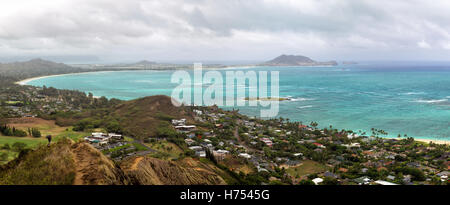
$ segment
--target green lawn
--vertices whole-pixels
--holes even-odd
[[[3,164],[14,159],[16,156],[17,158],[18,153],[11,150],[3,150],[1,149],[5,144],[9,144],[11,148],[13,144],[17,142],[25,143],[27,145],[26,148],[34,148],[38,146],[40,144],[44,144],[44,145],[48,143],[48,142],[44,135],[42,138],[24,137],[1,136],[0,136],[0,151],[1,153],[5,152],[9,155],[7,161],[0,161],[0,164]],[[73,131],[69,129],[62,132],[55,136],[53,136],[52,143],[53,143],[65,137],[72,139],[73,141],[77,141],[81,140],[86,136],[90,135],[90,133],[78,132]]]
[[[47,144],[47,140],[44,136],[40,138],[24,137],[1,136],[0,136],[0,146],[1,146],[7,143],[11,145],[15,143],[16,142],[22,142],[26,144],[28,148],[32,148],[36,147],[39,143]],[[75,141],[82,139],[86,136],[90,135],[90,133],[78,132],[73,131],[69,130],[58,134],[57,136],[53,136],[53,140],[51,141],[57,141],[62,138],[65,137],[69,138]]]
[[[6,153],[8,156],[6,160],[7,161],[1,161],[1,158],[0,161],[0,165],[2,164],[6,164],[8,162],[12,160],[18,156],[18,153],[11,150],[0,150],[0,155],[3,155],[1,154]]]
[[[145,143],[145,145],[164,154],[164,156],[167,156],[167,158],[172,158],[170,159],[177,158],[181,155],[180,154],[184,153],[178,146],[170,142],[163,140],[161,141],[153,142],[149,143]]]
[[[311,174],[316,173],[324,172],[328,170],[328,168],[327,166],[314,161],[306,160],[308,161],[303,161],[301,165],[295,167],[291,167],[286,170],[287,173],[292,176],[295,177],[299,176],[299,177]]]
[[[53,137],[54,140],[57,141],[63,137],[66,137],[72,139],[74,141],[78,141],[84,139],[84,137],[92,135],[90,134],[92,133],[84,132],[75,132],[70,129],[68,130],[67,130],[58,134],[58,135]]]
[[[0,146],[4,146],[3,145],[8,143],[10,146],[16,142],[21,142],[27,144],[27,147],[35,147],[40,143],[47,143],[47,139],[43,138],[39,138],[23,137],[16,137],[4,136],[0,136]]]

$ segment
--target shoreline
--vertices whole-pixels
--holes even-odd
[[[450,141],[448,140],[441,140],[425,139],[420,139],[414,138],[415,141],[426,143],[433,142],[435,144],[441,144],[450,145]]]
[[[14,83],[14,84],[21,85],[27,85],[28,82],[36,80],[41,79],[52,77],[62,76],[67,75],[73,75],[82,74],[93,73],[112,72],[117,72],[136,71],[174,71],[172,70],[166,70],[148,69],[143,69],[139,70],[115,70],[95,71],[90,71],[75,73],[71,73],[59,74],[42,76],[34,77],[21,80]],[[238,68],[247,69],[254,68],[260,66],[226,66],[228,67],[218,68],[220,67],[202,68],[205,70],[211,70],[230,69],[240,69]]]
[[[59,74],[43,76],[29,78],[15,82],[14,84],[21,85],[28,85],[27,83],[31,81],[52,77],[62,76],[66,75],[70,75],[83,74],[95,72],[110,72],[108,71],[94,71],[90,72],[85,72],[75,73]]]
[[[90,73],[114,72],[133,71],[141,71],[139,70],[120,70],[114,71],[93,71],[74,73],[58,74],[54,75],[42,76],[37,77],[29,78],[15,82],[14,84],[21,85],[21,86],[28,85],[27,83],[28,83],[35,80],[47,78],[52,77],[62,76],[69,75],[85,74]],[[420,142],[427,143],[432,142],[436,144],[441,144],[450,145],[450,140],[433,139],[419,138],[415,138],[413,137],[415,141]],[[245,69],[254,68],[260,66],[251,66],[243,67],[233,66],[229,66],[231,67],[223,68],[207,68],[210,69],[236,69],[240,68]],[[382,137],[380,138],[391,139],[400,140],[400,139],[393,137]],[[145,71],[147,70],[142,70]]]

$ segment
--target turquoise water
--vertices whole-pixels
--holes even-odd
[[[388,137],[395,137],[399,134],[421,138],[450,140],[450,67],[443,65],[434,66],[418,65],[358,65],[331,67],[266,67],[232,70],[242,70],[267,71],[276,70],[280,72],[280,97],[290,97],[294,100],[280,102],[279,116],[306,123],[313,121],[318,122],[320,127],[327,127],[332,124],[335,128],[367,131],[369,134],[371,128],[383,129],[389,133]],[[42,86],[44,85],[62,89],[74,89],[87,92],[91,92],[96,96],[103,96],[127,100],[158,94],[170,95],[177,84],[170,83],[172,71],[119,71],[117,72],[101,72],[47,77],[28,82],[29,85]],[[242,113],[252,116],[259,116],[259,107],[237,107]]]

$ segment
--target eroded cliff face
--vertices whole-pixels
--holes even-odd
[[[127,176],[131,179],[133,184],[150,185],[222,185],[226,184],[222,177],[217,174],[213,168],[205,164],[195,162],[190,158],[175,162],[162,160],[148,157],[135,157],[122,163],[121,167]]]
[[[82,142],[76,143],[70,140],[66,139],[51,145],[50,147],[42,146],[23,154],[18,158],[5,165],[0,168],[0,184],[23,185],[209,185],[226,184],[223,178],[217,174],[221,171],[217,167],[188,158],[174,162],[162,160],[145,156],[129,158],[123,161],[118,165],[89,144]]]
[[[74,184],[79,185],[114,185],[112,184],[123,185],[130,184],[128,178],[117,165],[96,149],[90,145],[82,142],[76,143],[68,139],[64,139],[53,144],[49,147],[45,146],[41,146],[34,150],[31,150],[21,154],[18,158],[3,166],[0,171],[0,184],[29,185],[70,185]]]

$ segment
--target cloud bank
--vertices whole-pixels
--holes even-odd
[[[427,1],[412,0],[408,1],[368,0],[256,0],[252,1],[234,0],[219,1],[201,0],[173,0],[169,1],[157,0],[129,0],[125,1],[99,0],[63,0],[55,1],[47,0],[33,1],[17,0],[11,1],[1,0],[0,15],[0,55],[7,56],[34,55],[93,55],[113,61],[146,59],[160,61],[183,60],[187,61],[206,60],[230,61],[235,60],[266,60],[281,54],[302,54],[320,60],[450,60],[450,1],[442,0]]]

